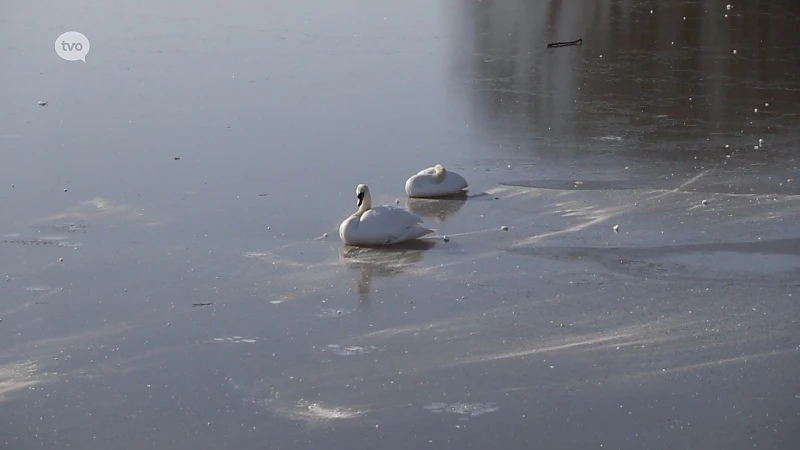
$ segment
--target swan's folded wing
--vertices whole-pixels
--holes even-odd
[[[363,236],[375,241],[383,243],[391,243],[406,240],[411,236],[429,230],[418,225],[423,222],[422,218],[401,208],[386,206],[380,206],[371,209],[362,215],[359,227],[359,231]]]
[[[436,172],[435,167],[429,167],[418,172],[417,175],[434,175]]]
[[[406,225],[423,223],[423,218],[404,209],[391,206],[378,206],[367,211],[362,217],[362,223],[366,217],[372,216],[376,218],[370,220],[385,225],[392,223]]]

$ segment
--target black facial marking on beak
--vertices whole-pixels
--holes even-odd
[[[358,201],[357,206],[361,206],[363,202],[364,194],[363,192],[357,194]]]

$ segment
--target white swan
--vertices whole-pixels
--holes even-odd
[[[440,164],[422,170],[408,179],[405,185],[405,190],[409,197],[422,198],[438,197],[458,194],[468,187],[468,183],[462,176],[457,173],[448,171]]]
[[[359,184],[356,189],[359,209],[352,215],[340,224],[339,233],[341,239],[346,245],[363,246],[374,246],[395,244],[419,238],[435,231],[419,225],[424,220],[420,217],[401,208],[390,206],[383,206],[371,207],[371,196],[368,187],[364,184]]]

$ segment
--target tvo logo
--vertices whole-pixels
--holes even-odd
[[[86,62],[85,58],[90,49],[90,44],[88,38],[80,32],[72,31],[61,34],[55,41],[55,50],[59,57],[68,61],[81,61]]]

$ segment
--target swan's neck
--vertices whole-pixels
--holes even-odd
[[[364,197],[360,206],[355,214],[359,217],[360,217],[371,208],[371,196],[367,193]]]
[[[437,164],[434,168],[434,173],[432,177],[433,179],[436,183],[440,183],[444,180],[446,175],[446,171],[444,167],[440,164]]]

